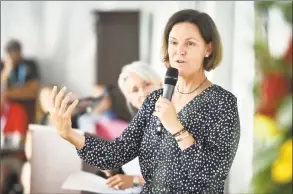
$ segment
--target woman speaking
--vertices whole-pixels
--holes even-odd
[[[162,47],[163,61],[166,67],[172,67],[178,69],[179,76],[171,101],[162,97],[163,89],[156,90],[147,96],[139,110],[121,136],[110,143],[101,139],[79,134],[72,130],[71,123],[71,114],[78,102],[76,101],[68,107],[67,106],[71,93],[65,95],[65,87],[58,92],[56,86],[52,93],[52,107],[50,113],[60,136],[75,146],[78,154],[85,162],[101,169],[113,169],[121,166],[138,156],[142,173],[145,183],[141,193],[170,194],[190,193],[223,194],[224,184],[235,156],[238,146],[240,135],[240,124],[236,98],[232,93],[217,85],[210,82],[204,73],[216,68],[222,60],[222,47],[220,37],[214,22],[208,14],[189,9],[179,11],[172,15],[165,26]],[[163,134],[157,135],[157,122],[158,118],[164,127]]]

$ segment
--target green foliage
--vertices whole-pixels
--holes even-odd
[[[273,7],[279,8],[281,11],[286,22],[290,24],[292,24],[292,1],[256,1],[255,4],[256,8],[259,13],[263,14],[267,13],[269,9],[270,9]]]
[[[276,141],[262,147],[257,150],[254,156],[253,163],[254,172],[252,181],[253,193],[256,194],[292,194],[292,183],[277,184],[272,179],[272,167],[278,157],[279,150],[282,144],[287,140],[292,138],[292,91],[290,91],[287,97],[285,97],[277,107],[278,108],[275,120],[278,128],[280,130],[281,134],[280,138]],[[292,66],[285,64],[283,57],[278,58],[271,56],[267,42],[259,39],[263,39],[259,36],[254,45],[256,61],[257,78],[264,75],[268,72],[279,72],[283,75],[292,88]],[[259,1],[255,3],[256,11],[261,15],[269,13],[267,12],[274,7],[280,9],[283,15],[285,21],[292,25],[292,2],[278,1]],[[257,79],[254,84],[253,91],[256,105],[262,101],[262,94],[260,88],[263,79]]]
[[[277,123],[280,129],[284,130],[286,129],[290,129],[292,126],[292,95],[290,95],[285,99],[284,99],[280,106],[280,107],[278,111],[276,121],[277,119]]]

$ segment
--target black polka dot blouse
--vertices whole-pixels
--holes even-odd
[[[237,105],[237,99],[233,94],[218,85],[214,84],[207,88],[200,94],[187,104],[183,108],[178,114],[178,118],[187,131],[194,137],[195,143],[188,148],[182,151],[179,147],[176,141],[168,131],[164,130],[162,135],[157,135],[156,117],[151,114],[155,111],[155,104],[157,100],[162,94],[163,90],[161,89],[152,92],[145,100],[141,108],[122,135],[111,142],[107,142],[103,140],[86,135],[85,138],[85,146],[81,149],[77,149],[78,155],[86,162],[101,169],[113,169],[121,166],[138,156],[143,177],[146,182],[143,187],[141,194],[223,194],[225,181],[229,172],[237,150],[240,137],[240,124]]]

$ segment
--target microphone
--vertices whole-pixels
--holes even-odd
[[[163,90],[163,97],[171,101],[178,78],[178,70],[175,68],[169,67],[167,70],[164,81]],[[157,134],[160,135],[162,134],[163,126],[159,119],[157,121]]]

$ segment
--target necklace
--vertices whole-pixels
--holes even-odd
[[[192,93],[200,87],[207,79],[207,76],[195,89],[190,92],[184,93],[185,92],[180,92],[179,89],[179,85],[177,85],[177,91],[182,94],[191,94]]]

